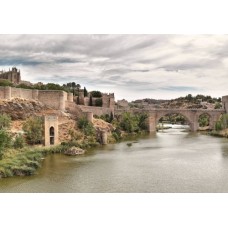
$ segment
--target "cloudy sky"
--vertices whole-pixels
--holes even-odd
[[[15,66],[21,69],[22,79],[33,82],[53,82],[62,84],[67,82],[74,81],[84,86],[89,90],[100,90],[104,92],[114,92],[117,99],[121,99],[134,100],[140,98],[157,98],[166,99],[184,96],[189,93],[211,95],[217,97],[228,94],[228,36],[224,35],[0,35],[0,68],[7,70],[10,67]]]

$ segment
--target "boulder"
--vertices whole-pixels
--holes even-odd
[[[71,147],[71,148],[65,151],[64,154],[67,155],[73,156],[78,155],[84,154],[85,152],[86,151],[82,149],[77,147]]]

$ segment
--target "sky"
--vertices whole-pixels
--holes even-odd
[[[194,95],[199,94],[210,95],[214,97],[220,97],[228,94],[228,35],[0,35],[0,69],[7,70],[12,67],[15,66],[21,70],[22,80],[47,83],[52,82],[61,84],[69,82],[75,82],[84,86],[89,90],[99,90],[103,92],[115,93],[116,100],[125,99],[129,101],[145,98],[164,99],[169,99],[184,96],[190,93]]]

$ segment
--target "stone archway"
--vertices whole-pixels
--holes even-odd
[[[186,126],[187,124],[192,132],[193,131],[193,127],[194,127],[191,123],[193,122],[188,118],[190,117],[188,117],[182,113],[177,111],[175,112],[170,111],[170,112],[165,113],[161,114],[158,114],[156,120],[156,126],[157,126],[162,118],[167,117],[172,115],[174,115],[172,116],[177,115],[182,118],[182,122],[184,118],[184,122]]]

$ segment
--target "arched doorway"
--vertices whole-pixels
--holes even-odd
[[[55,142],[54,141],[55,134],[54,129],[54,127],[50,127],[49,131],[50,141],[50,145],[54,145]]]

